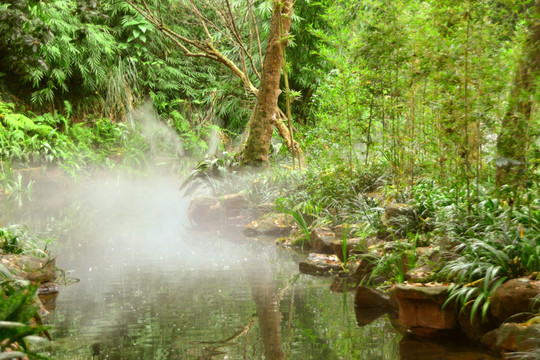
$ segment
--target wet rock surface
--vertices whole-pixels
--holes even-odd
[[[335,275],[330,290],[334,292],[355,291],[355,312],[358,325],[365,326],[386,314],[394,314],[394,321],[402,331],[420,338],[442,339],[455,336],[460,332],[468,337],[498,351],[515,351],[537,347],[540,328],[518,324],[504,324],[496,330],[497,320],[501,322],[519,311],[530,308],[530,300],[540,293],[539,281],[524,279],[511,280],[497,291],[493,298],[493,313],[486,322],[470,320],[470,309],[458,314],[452,305],[442,308],[448,294],[448,285],[427,282],[441,258],[440,251],[427,244],[408,251],[417,257],[417,267],[406,271],[405,278],[408,283],[394,286],[389,295],[357,284],[369,279],[380,256],[381,250],[390,251],[402,245],[397,241],[386,241],[375,236],[364,238],[347,238],[345,250],[342,238],[354,230],[354,225],[343,224],[332,229],[318,228],[312,229],[308,239],[301,231],[280,241],[287,246],[298,246],[316,251],[305,260],[299,262],[299,272],[318,276]],[[288,236],[294,228],[294,220],[289,215],[269,213],[244,227],[244,233],[249,236]],[[389,204],[382,219],[384,223],[396,236],[396,229],[405,229],[417,219],[413,208],[404,204]],[[201,206],[201,217],[216,216],[216,211],[228,213],[232,217],[240,215],[237,210],[245,204],[241,198],[230,198],[224,203],[212,198],[202,198],[192,206]],[[452,352],[436,343],[427,350],[413,348],[413,340],[407,339],[402,344],[403,359],[417,359],[452,358]],[[475,352],[462,354],[477,359],[493,359],[488,354]],[[348,266],[347,272],[343,269],[344,249],[348,259],[354,259]],[[377,282],[370,281],[371,285],[385,281],[384,277]],[[412,254],[403,253],[404,257]]]
[[[434,339],[427,341],[424,339],[420,340],[409,334],[404,337],[400,342],[399,346],[400,348],[401,360],[489,360],[493,360],[500,359],[500,356],[487,354],[480,349],[476,350],[470,348],[467,343],[458,337],[448,336],[439,340]]]
[[[369,325],[382,316],[388,313],[389,310],[384,308],[363,308],[355,307],[355,315],[357,323],[360,327]]]
[[[40,295],[44,295],[58,293],[60,288],[59,289],[59,285],[51,281],[47,282],[41,283],[38,289],[37,294]]]
[[[38,294],[38,297],[44,310],[48,312],[54,311],[56,308],[56,300],[58,296],[59,292],[54,292],[52,293],[42,294]]]
[[[355,313],[358,325],[363,326],[368,325],[383,315],[391,312],[395,318],[397,314],[397,309],[393,305],[390,296],[378,290],[362,286],[358,286],[356,290],[355,299]]]
[[[471,312],[473,304],[469,303],[459,310],[458,319],[459,323],[461,332],[470,339],[476,341],[480,341],[480,340],[484,334],[496,328],[498,324],[496,322],[489,314],[483,319],[480,312],[476,312],[475,316],[471,319]]]

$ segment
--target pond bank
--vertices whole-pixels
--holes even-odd
[[[360,326],[368,324],[387,313],[393,319],[392,323],[398,332],[425,340],[447,339],[449,336],[482,345],[494,352],[533,357],[540,349],[540,325],[531,312],[535,302],[540,296],[540,281],[536,272],[530,276],[509,280],[495,290],[486,302],[472,301],[464,308],[457,307],[452,290],[457,284],[437,283],[433,275],[434,269],[441,268],[444,252],[430,244],[420,244],[411,249],[403,247],[399,257],[386,272],[376,269],[380,260],[391,250],[400,249],[400,233],[392,232],[392,236],[382,233],[375,237],[349,238],[348,233],[354,225],[345,224],[333,228],[314,228],[308,234],[298,219],[286,214],[269,212],[246,224],[243,229],[245,235],[255,238],[274,237],[278,245],[291,249],[298,249],[300,253],[309,253],[307,259],[299,261],[299,272],[319,276],[333,276],[334,280],[330,289],[336,292],[354,291],[357,321]],[[228,212],[227,201],[242,198],[241,194],[220,197],[194,198],[190,206],[190,216],[197,223],[238,220],[238,213],[248,210],[247,200],[237,201],[234,214]],[[386,206],[382,221],[391,232],[393,222],[415,217],[414,210],[405,204],[392,203]],[[390,277],[400,265],[403,284],[391,285]],[[412,253],[417,267],[409,268],[407,258]],[[372,290],[359,284],[370,284],[383,290]]]

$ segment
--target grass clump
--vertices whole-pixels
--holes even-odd
[[[27,230],[18,226],[12,226],[10,227],[0,227],[0,254],[30,255],[40,257],[47,257],[49,256],[47,248],[52,240],[30,235]]]

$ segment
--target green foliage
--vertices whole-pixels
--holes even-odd
[[[48,327],[41,325],[41,320],[38,313],[39,308],[36,293],[38,286],[34,285],[19,286],[5,281],[0,284],[0,327],[0,357],[8,359],[19,358],[23,356],[27,356],[31,359],[48,359],[47,357],[31,352],[31,342],[42,341],[40,335],[47,331]],[[10,353],[5,351],[10,349]]]
[[[382,258],[378,259],[369,277],[368,282],[373,282],[377,277],[382,276],[386,278],[393,283],[401,283],[405,282],[405,275],[408,270],[414,267],[416,261],[415,250],[415,246],[405,241],[400,241],[398,240],[393,243],[391,250],[385,253]]]
[[[0,132],[0,160],[4,162],[3,166],[3,188],[10,193],[28,190],[28,185],[23,186],[20,181],[10,176],[10,168],[27,165],[57,162],[69,172],[74,174],[83,170],[90,165],[101,165],[114,166],[114,163],[110,161],[110,157],[121,156],[126,166],[141,165],[144,153],[148,146],[137,129],[121,123],[114,123],[107,119],[89,120],[85,123],[72,124],[69,118],[57,113],[48,113],[38,116],[31,113],[23,114],[16,110],[14,104],[0,102],[0,126],[4,131]]]
[[[219,179],[225,175],[234,171],[238,167],[238,163],[234,157],[225,151],[221,157],[210,157],[200,161],[180,186],[180,190],[184,190],[184,196],[193,194],[201,185],[211,189],[214,194],[218,194],[222,193],[219,189],[223,185],[219,183]]]
[[[59,0],[48,2],[24,1],[10,1],[1,9],[0,16],[10,17],[11,21],[4,24],[4,32],[9,40],[4,45],[2,62],[13,72],[12,81],[22,81],[34,89],[31,99],[34,104],[40,105],[53,102],[56,96],[69,91],[82,97],[94,97],[103,91],[110,75],[109,71],[118,55],[118,45],[113,35],[103,24],[105,17],[103,6],[94,1],[82,2],[67,0]],[[21,21],[31,26],[20,26]]]
[[[13,226],[9,227],[0,227],[0,253],[7,254],[21,254],[42,257],[49,257],[47,247],[51,243],[51,239],[46,239],[39,237],[30,235],[27,230],[17,226]]]
[[[356,220],[360,222],[368,221],[377,227],[380,209],[368,210],[374,207],[364,207],[364,201],[360,194],[374,190],[383,185],[385,181],[385,176],[380,169],[373,168],[360,170],[348,168],[346,164],[320,157],[316,164],[309,165],[302,176],[302,180],[295,187],[286,190],[284,202],[286,208],[301,213],[310,225],[316,219],[323,221],[329,221],[335,225]]]
[[[301,246],[303,248],[305,241],[311,241],[310,232],[309,227],[300,211],[292,209],[292,210],[285,207],[284,203],[286,199],[278,198],[276,202],[278,208],[282,213],[290,215],[298,226],[301,231],[302,231],[303,235],[300,240]]]
[[[329,151],[348,163],[350,168],[371,164],[384,165],[398,182],[412,184],[420,177],[426,175],[444,185],[466,186],[466,201],[474,204],[477,185],[488,179],[495,169],[491,161],[495,156],[494,134],[498,134],[500,121],[506,109],[506,97],[512,83],[511,78],[519,58],[525,32],[524,22],[531,8],[525,2],[494,2],[387,1],[372,0],[368,1],[338,1],[331,4],[323,18],[330,30],[317,32],[323,44],[317,52],[332,69],[319,72],[321,82],[314,95],[317,125],[305,139],[304,146],[313,150],[316,157]],[[499,21],[506,16],[510,21]]]
[[[540,213],[538,209],[538,198],[531,204],[513,208],[503,201],[486,196],[479,199],[479,206],[469,216],[464,209],[451,204],[441,208],[437,213],[438,220],[435,227],[445,236],[448,243],[457,245],[451,250],[457,254],[457,258],[448,262],[439,273],[439,278],[456,282],[452,288],[447,302],[455,301],[462,308],[471,303],[471,320],[480,313],[483,320],[489,307],[489,296],[506,280],[532,274],[540,269]]]

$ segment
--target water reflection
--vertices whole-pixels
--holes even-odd
[[[495,356],[475,348],[463,339],[450,337],[436,341],[437,340],[419,340],[409,335],[404,337],[400,343],[401,360],[428,360],[432,359],[449,360],[493,360],[500,359],[500,356]]]
[[[254,301],[259,322],[259,327],[263,345],[263,353],[266,359],[271,360],[282,360],[284,357],[284,352],[282,347],[281,328],[281,314],[279,308],[280,296],[276,286],[268,263],[261,263],[257,268],[253,262],[247,270],[247,281],[250,287],[252,295]]]
[[[33,202],[20,207],[6,202],[1,204],[0,221],[10,224],[21,223],[42,234],[54,236],[60,240],[56,250],[58,266],[70,271],[81,282],[62,288],[56,302],[56,309],[45,319],[54,327],[51,333],[55,341],[48,349],[54,359],[209,359],[326,360],[351,359],[417,359],[408,355],[406,344],[401,343],[403,357],[399,353],[401,336],[394,330],[386,315],[361,327],[357,326],[351,293],[333,293],[329,291],[333,279],[317,278],[298,274],[298,266],[293,253],[268,243],[244,239],[238,229],[220,228],[193,229],[186,216],[188,199],[183,199],[178,191],[180,180],[165,176],[129,178],[117,174],[74,184],[37,184]]]

